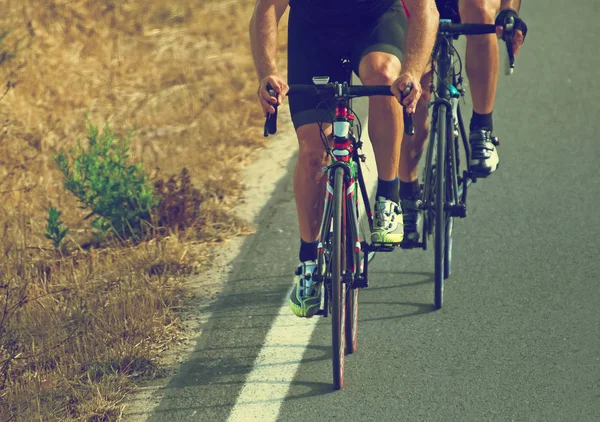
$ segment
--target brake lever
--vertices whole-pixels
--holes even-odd
[[[506,45],[509,60],[508,65],[505,72],[507,75],[511,75],[514,73],[515,63],[515,58],[513,50],[513,38],[514,34],[515,20],[513,16],[509,16],[506,20],[503,30],[502,38]]]
[[[415,131],[414,127],[412,114],[410,114],[406,111],[406,107],[402,106],[403,110],[404,126],[404,133],[410,136],[414,135]],[[412,88],[412,85],[409,81],[409,85],[406,88],[402,93],[403,97],[409,95]]]
[[[277,122],[278,108],[278,104],[272,104],[275,110],[273,114],[267,113],[265,120],[264,131],[264,137],[268,137],[270,133],[271,134],[275,134],[277,131]],[[278,94],[273,90],[269,88],[269,94],[276,97]]]

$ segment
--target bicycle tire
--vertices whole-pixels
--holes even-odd
[[[444,279],[448,279],[450,277],[452,269],[452,251],[453,233],[454,217],[448,216],[446,217],[445,230],[445,238],[444,261]]]
[[[356,252],[354,242],[358,241],[360,235],[352,229],[358,217],[356,209],[356,200],[358,195],[355,191],[355,196],[347,201],[346,208],[347,209],[346,226],[349,230],[346,234],[346,264],[345,266],[347,274],[362,274],[364,254]],[[355,352],[357,348],[358,328],[358,293],[359,289],[349,284],[346,284],[345,338],[346,346],[346,354],[351,354]]]
[[[338,390],[344,387],[344,374],[345,354],[346,350],[345,343],[345,319],[346,303],[345,284],[343,281],[343,273],[345,253],[343,249],[345,238],[345,228],[343,222],[345,211],[344,170],[340,167],[335,169],[334,177],[333,198],[333,220],[331,265],[332,283],[332,356],[333,384],[334,390]]]
[[[346,353],[351,354],[355,352],[357,348],[358,330],[358,296],[359,288],[349,288],[346,285],[346,309],[345,313],[346,317],[345,333],[346,337],[345,341],[346,345]]]
[[[447,169],[447,202],[452,205],[458,205],[459,201],[457,182],[458,166],[458,137],[454,137],[454,132],[450,126],[447,137],[452,140],[447,149],[448,153],[446,169]],[[455,217],[449,212],[445,210],[445,232],[444,255],[444,278],[448,279],[451,274],[452,268],[453,229]]]
[[[446,172],[442,169],[445,169],[445,165],[447,126],[447,109],[445,105],[440,105],[438,109],[437,131],[436,170],[436,183],[434,207],[435,209],[435,218],[434,229],[435,233],[434,258],[435,262],[434,269],[434,305],[436,310],[441,309],[443,305],[444,281],[444,269],[445,247],[444,248],[446,234],[445,225],[445,180]]]

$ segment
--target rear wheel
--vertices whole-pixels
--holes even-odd
[[[350,354],[357,350],[358,325],[358,296],[359,288],[349,288],[346,284],[346,312],[345,331],[346,353]]]
[[[453,226],[454,221],[454,217],[447,216],[446,222],[445,239],[445,245],[444,268],[444,278],[447,279],[451,275],[452,253]]]
[[[332,351],[333,373],[334,389],[338,390],[342,388],[344,384],[344,361],[346,348],[345,346],[346,298],[345,283],[343,283],[343,273],[345,253],[343,248],[345,241],[345,228],[343,224],[343,216],[345,215],[344,186],[344,173],[343,169],[338,167],[335,171],[333,195],[333,221],[331,265],[332,279]]]

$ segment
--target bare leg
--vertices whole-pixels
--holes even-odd
[[[467,36],[466,55],[466,69],[472,95],[473,108],[476,113],[483,114],[491,113],[494,107],[499,68],[499,49],[497,39],[495,34],[477,35]],[[497,13],[500,8],[500,0],[459,0],[459,12],[463,23],[478,23],[493,24]]]
[[[396,180],[401,147],[403,128],[402,110],[401,106],[394,97],[375,96],[369,98],[369,134],[373,147],[377,164],[379,178],[385,180]],[[359,68],[360,77],[363,85],[391,85],[396,79],[400,73],[401,65],[399,59],[391,54],[380,52],[374,52],[365,56],[361,61]]]
[[[299,144],[299,150],[298,161],[294,173],[293,185],[299,224],[300,237],[306,242],[313,242],[317,240],[323,211],[325,194],[326,178],[322,170],[323,166],[327,165],[328,161],[317,124],[308,124],[298,128],[297,133]],[[329,135],[331,131],[331,125],[324,125],[325,132]]]
[[[423,75],[420,82],[423,89],[423,93],[419,100],[417,108],[413,117],[413,121],[415,129],[415,134],[411,136],[405,134],[402,143],[402,152],[400,157],[399,172],[399,177],[401,182],[415,182],[418,178],[418,164],[424,148],[425,141],[427,140],[429,133],[428,110],[426,106],[432,96],[429,90],[431,79],[431,70]]]

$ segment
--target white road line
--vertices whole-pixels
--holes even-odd
[[[309,319],[296,317],[291,311],[289,304],[289,293],[288,293],[270,330],[267,335],[263,346],[227,421],[234,422],[259,421],[264,422],[276,421],[282,404],[290,387],[315,327],[320,318],[316,316]]]

